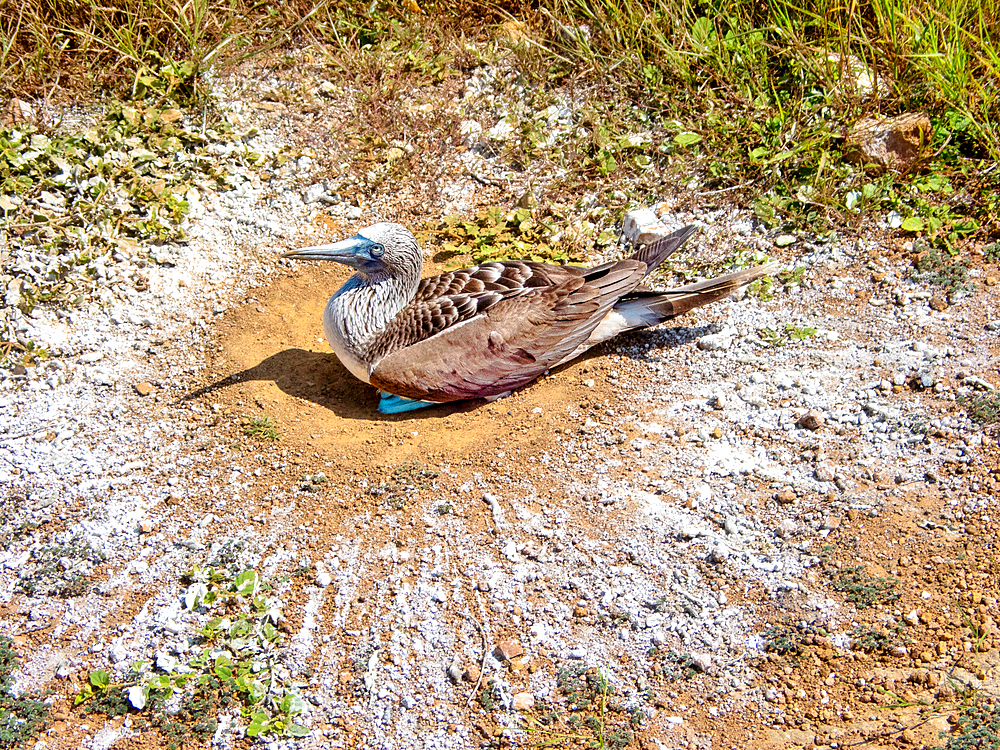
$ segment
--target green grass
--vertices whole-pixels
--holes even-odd
[[[280,440],[281,436],[276,424],[271,417],[264,416],[262,417],[246,417],[243,431],[247,436],[259,439],[274,441]]]
[[[901,230],[943,245],[968,237],[994,222],[998,212],[997,177],[989,168],[1000,155],[1000,56],[997,51],[1000,11],[987,0],[881,0],[860,6],[823,1],[803,6],[784,0],[697,3],[689,0],[549,0],[545,8],[567,28],[588,24],[591,35],[556,33],[546,46],[567,77],[572,69],[591,68],[628,104],[617,110],[619,124],[628,118],[663,124],[654,141],[685,165],[696,159],[707,189],[740,187],[766,224],[804,227],[822,234],[837,226],[854,227],[871,213],[895,210],[906,220]],[[847,163],[845,134],[864,116],[922,110],[930,114],[934,132],[926,150],[926,159],[908,174],[879,175]],[[960,206],[948,188],[954,182],[972,201]]]

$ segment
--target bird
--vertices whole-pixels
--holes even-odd
[[[323,325],[328,343],[347,370],[380,391],[379,413],[394,414],[455,401],[501,398],[530,383],[549,370],[577,358],[593,346],[625,332],[653,326],[723,297],[773,270],[772,265],[758,266],[666,291],[651,290],[642,282],[698,229],[692,224],[638,249],[630,258],[587,267],[518,260],[494,261],[422,279],[422,255],[414,234],[398,223],[381,222],[341,241],[288,251],[282,257],[299,260],[340,262],[356,271],[330,299],[324,310]]]

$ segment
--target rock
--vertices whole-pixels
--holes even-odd
[[[816,431],[825,424],[825,417],[823,413],[816,410],[810,409],[798,419],[797,424],[802,428],[812,431]]]
[[[513,709],[520,711],[526,711],[532,709],[535,702],[534,697],[531,693],[524,692],[518,693],[513,696]]]
[[[707,673],[711,670],[713,662],[712,656],[710,654],[702,653],[692,653],[690,659],[691,665],[700,672]]]
[[[315,183],[307,188],[303,196],[303,203],[308,204],[313,203],[321,199],[326,194],[326,189],[322,183]]]
[[[333,580],[331,575],[327,569],[323,568],[318,571],[316,577],[316,583],[320,588],[325,588],[331,585]]]
[[[830,482],[834,481],[836,474],[832,465],[827,462],[818,463],[814,471],[815,478],[819,481],[826,482]]]
[[[496,655],[504,661],[509,662],[513,659],[524,654],[524,649],[517,640],[510,639],[499,644],[495,650]]]
[[[946,297],[939,295],[935,295],[930,299],[929,304],[930,308],[936,311],[943,311],[947,309],[949,305]]]
[[[634,209],[628,212],[623,219],[622,233],[635,244],[649,244],[658,240],[671,233],[673,228],[666,226],[657,214],[657,210],[664,204],[659,204],[653,207]]]
[[[775,530],[777,535],[782,538],[786,538],[795,534],[798,529],[796,522],[793,519],[785,518],[781,522]]]
[[[480,680],[481,674],[480,668],[476,665],[472,664],[465,669],[462,677],[467,682],[475,684]]]
[[[725,562],[729,558],[731,553],[729,549],[725,544],[717,543],[712,549],[710,556],[710,561],[717,564]]]
[[[701,337],[697,343],[698,348],[704,351],[720,351],[729,349],[733,342],[733,334],[726,332],[720,332]]]
[[[789,246],[793,244],[797,241],[797,237],[795,235],[787,234],[781,234],[774,240],[774,244],[778,247],[784,247]]]
[[[453,684],[458,684],[462,679],[463,675],[463,671],[460,666],[458,658],[456,657],[448,668],[447,673],[449,678]]]
[[[884,169],[905,169],[919,158],[932,133],[932,129],[929,117],[923,113],[904,113],[893,118],[885,119],[867,118],[858,122],[847,136],[848,154],[844,157],[849,161],[871,164]]]
[[[134,385],[136,392],[141,396],[146,396],[150,395],[153,391],[153,386],[149,381],[144,381]]]
[[[791,486],[785,486],[775,494],[775,500],[782,504],[788,504],[793,502],[796,498],[796,494]]]
[[[910,625],[916,627],[919,623],[919,619],[918,614],[916,610],[912,610],[903,617],[903,618],[906,623]]]

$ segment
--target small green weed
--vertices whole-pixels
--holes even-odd
[[[932,750],[1000,750],[1000,706],[995,699],[990,701],[975,697],[971,700],[963,704],[958,716],[958,724],[951,732],[944,747],[936,747]]]
[[[867,623],[858,623],[852,629],[850,633],[854,649],[869,653],[888,654],[895,648],[907,641],[905,634],[905,626],[898,624],[891,628],[880,627]]]
[[[272,418],[267,416],[259,417],[254,417],[244,416],[245,423],[242,429],[245,434],[254,438],[272,441],[276,441],[280,440],[281,436],[276,424]]]
[[[39,734],[49,722],[49,706],[35,694],[13,695],[12,690],[14,680],[12,674],[18,667],[19,662],[13,648],[13,641],[8,636],[0,636],[0,750],[12,750],[31,746],[33,738]]]
[[[937,247],[920,244],[915,244],[914,268],[911,272],[911,279],[942,287],[949,291],[965,290],[970,292],[975,289],[974,285],[968,282],[967,278],[970,267],[969,261],[963,258],[958,258],[946,251],[941,251]]]
[[[316,493],[320,492],[321,488],[328,480],[324,472],[320,472],[310,475],[303,475],[299,488],[305,492]]]
[[[260,575],[253,569],[234,574],[228,570],[210,567],[193,569],[183,600],[188,609],[203,608],[217,611],[198,632],[203,644],[185,664],[171,657],[158,657],[154,668],[145,662],[135,662],[122,683],[113,685],[105,669],[92,672],[88,683],[75,698],[75,705],[89,704],[89,709],[113,716],[128,710],[146,711],[150,725],[158,728],[175,748],[191,738],[205,739],[215,731],[214,714],[234,701],[240,702],[248,736],[306,736],[309,730],[294,720],[306,707],[300,694],[301,685],[290,681],[286,670],[278,666],[278,655],[284,636],[276,627],[283,618],[279,601],[263,596]],[[165,710],[166,699],[176,695],[183,695],[180,713]]]
[[[802,653],[803,647],[803,633],[797,628],[784,623],[780,625],[770,624],[762,634],[763,643],[765,652],[781,655],[798,655]]]
[[[897,590],[898,580],[890,577],[882,577],[876,578],[869,575],[863,566],[843,567],[837,572],[830,571],[834,581],[834,589],[846,593],[848,601],[853,602],[858,609],[863,609],[890,602],[899,598],[900,594]]]
[[[81,536],[75,535],[65,543],[46,547],[40,547],[33,550],[29,561],[20,573],[18,588],[29,596],[57,596],[65,598],[80,596],[90,588],[89,578],[95,566],[103,562],[106,558],[103,552],[94,548]]]
[[[369,494],[386,499],[393,510],[400,510],[404,508],[410,496],[424,490],[430,489],[433,485],[433,480],[438,476],[438,472],[420,463],[408,461],[396,466],[388,478],[369,489]]]
[[[641,712],[630,712],[610,701],[614,693],[614,689],[601,669],[574,665],[560,670],[557,675],[558,688],[568,701],[569,716],[554,710],[539,718],[528,714],[521,714],[523,724],[518,728],[540,738],[536,746],[552,746],[567,743],[586,743],[592,747],[604,750],[622,750],[634,741],[634,734],[629,727],[640,722]],[[612,714],[627,714],[626,725],[617,722],[612,726]]]
[[[779,332],[767,327],[760,329],[759,334],[760,338],[768,345],[776,348],[784,346],[791,342],[802,342],[816,334],[816,329],[809,327],[798,327],[791,324],[786,324],[783,330]]]
[[[661,678],[668,682],[673,682],[692,678],[697,671],[692,662],[689,654],[680,654],[671,650],[665,651],[654,646],[649,649],[647,656],[651,664],[649,671],[651,676]]]
[[[970,419],[980,424],[993,424],[1000,421],[1000,393],[994,391],[983,394],[976,393],[968,396],[958,396],[955,401],[959,406],[965,409]]]

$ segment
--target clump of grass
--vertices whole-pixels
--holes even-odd
[[[996,52],[1000,13],[994,3],[980,0],[948,5],[935,0],[879,0],[861,10],[826,0],[806,6],[786,0],[760,4],[741,0],[710,9],[694,0],[547,0],[544,6],[553,22],[548,45],[556,69],[592,66],[623,100],[638,102],[639,120],[664,123],[660,136],[670,154],[698,162],[711,187],[752,190],[755,212],[769,226],[792,224],[825,234],[838,225],[852,226],[875,211],[892,207],[905,219],[903,230],[946,243],[978,231],[998,215],[997,178],[988,167],[1000,154],[1000,57]],[[888,174],[879,179],[844,159],[851,146],[844,137],[858,120],[870,115],[923,110],[931,115],[933,133],[922,161],[908,175]],[[960,180],[973,197],[972,205],[960,206],[945,193],[950,176]],[[619,117],[630,117],[621,107]]]
[[[243,427],[243,433],[250,437],[272,441],[280,440],[281,436],[276,424],[272,418],[267,416],[261,417],[245,417],[246,422]]]
[[[898,580],[890,577],[874,577],[869,575],[863,566],[852,566],[842,568],[834,574],[834,590],[847,593],[847,600],[855,604],[858,609],[868,608],[893,601],[899,598],[900,594],[897,590]]]
[[[218,60],[236,60],[248,54],[276,46],[305,24],[316,22],[319,5],[306,2],[266,4],[234,0],[225,3],[218,0],[153,0],[141,3],[118,0],[96,3],[86,0],[26,0],[15,5],[17,10],[0,15],[0,72],[4,73],[0,89],[4,94],[42,90],[59,80],[63,86],[88,83],[140,97],[150,88],[157,96],[193,100],[204,92],[200,75]],[[168,86],[150,85],[150,79],[172,79]]]
[[[0,636],[0,750],[12,750],[23,747],[30,747],[32,739],[42,731],[48,723],[49,713],[49,706],[36,695],[23,693],[17,696],[13,694],[13,673],[20,665],[13,648],[13,641],[8,636]]]

